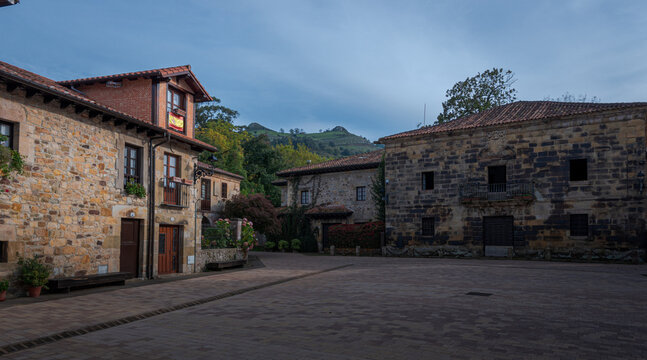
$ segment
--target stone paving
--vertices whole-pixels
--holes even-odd
[[[260,256],[266,268],[220,274],[168,283],[87,295],[41,303],[0,308],[2,341],[7,344],[6,336],[26,338],[66,327],[60,323],[68,321],[77,326],[191,299],[274,280],[348,264],[352,266],[283,283],[200,305],[10,354],[8,359],[121,359],[140,358],[155,359],[216,358],[265,359],[641,359],[647,358],[647,279],[646,265],[614,265],[485,260],[331,257],[268,253]],[[465,295],[469,292],[486,293],[491,296]]]

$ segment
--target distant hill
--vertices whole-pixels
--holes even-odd
[[[312,151],[323,156],[336,158],[346,156],[372,151],[382,147],[374,144],[364,137],[350,133],[343,126],[337,126],[331,129],[317,133],[303,133],[297,130],[285,132],[279,132],[265,127],[258,123],[251,123],[245,128],[251,135],[258,136],[262,134],[266,134],[272,144],[286,144],[291,141],[293,145],[300,144],[304,144]]]

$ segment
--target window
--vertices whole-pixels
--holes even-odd
[[[185,110],[185,98],[184,94],[176,90],[169,87],[167,94],[167,111],[172,112],[178,110]]]
[[[588,236],[588,214],[570,214],[570,236]]]
[[[422,235],[425,236],[433,236],[435,231],[435,218],[433,217],[423,217],[422,220]]]
[[[309,204],[310,202],[310,194],[309,190],[303,190],[305,191],[301,191],[301,204]]]
[[[124,151],[124,187],[131,179],[136,183],[141,183],[141,173],[140,171],[141,167],[140,163],[141,155],[141,149],[126,144]]]
[[[8,241],[0,241],[0,263],[7,263],[8,261]]]
[[[173,89],[169,88],[167,92],[167,112],[168,122],[167,127],[173,130],[180,132],[185,132],[185,98],[184,94]]]
[[[211,188],[211,183],[209,179],[201,179],[201,198],[202,200],[206,200],[210,199],[211,195],[210,196]]]
[[[180,177],[180,158],[177,156],[169,154],[164,154],[164,174],[166,178],[175,177]]]
[[[588,179],[587,166],[587,159],[574,159],[570,161],[570,181],[584,181]]]
[[[359,201],[365,201],[366,199],[366,187],[364,186],[359,186],[361,187],[356,187],[356,200]]]
[[[432,171],[430,172],[423,172],[422,175],[422,189],[425,190],[430,190],[434,189],[434,172]]]
[[[488,166],[488,192],[506,192],[506,184],[507,180],[506,173],[506,166],[505,165],[501,166]]]
[[[3,141],[0,142],[0,146],[1,145],[8,147],[12,149],[15,149],[13,132],[13,124],[5,122],[0,121],[0,134],[5,136],[7,139]]]
[[[221,195],[223,199],[226,199],[228,194],[227,183],[223,182],[221,186]]]

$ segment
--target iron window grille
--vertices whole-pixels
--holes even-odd
[[[422,220],[422,235],[425,236],[433,236],[435,231],[435,218],[433,217],[423,217]]]

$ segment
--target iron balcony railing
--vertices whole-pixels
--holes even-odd
[[[203,211],[211,211],[211,199],[202,199],[201,202],[200,209]]]
[[[182,182],[173,180],[173,178],[163,178],[164,197],[163,202],[164,205],[182,207],[189,207],[189,185]]]
[[[492,184],[470,183],[466,183],[459,186],[459,194],[461,201],[479,200],[496,201],[501,201],[514,199],[533,200],[534,198],[534,183],[504,183]]]

